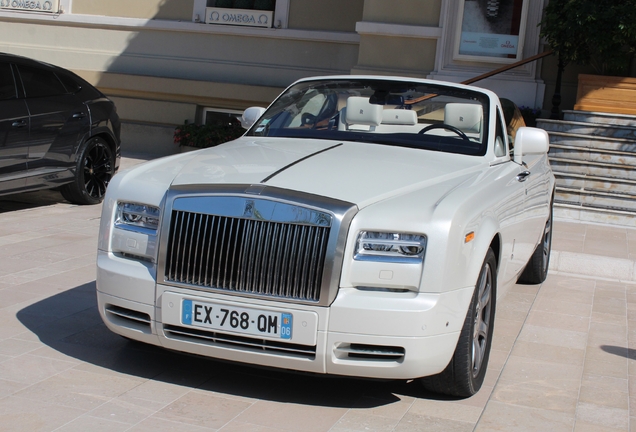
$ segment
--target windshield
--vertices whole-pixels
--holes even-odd
[[[486,151],[488,116],[488,98],[484,93],[450,86],[378,79],[333,79],[301,82],[291,87],[276,100],[246,135],[256,136],[324,139],[376,143],[472,155],[484,155]]]

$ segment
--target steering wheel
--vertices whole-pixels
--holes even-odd
[[[315,126],[316,118],[316,116],[308,112],[306,112],[301,114],[301,126],[306,126],[310,125]]]
[[[435,129],[443,129],[451,131],[455,133],[460,136],[463,140],[470,141],[469,137],[461,130],[454,126],[442,123],[433,124],[426,127],[419,131],[418,134],[424,134],[429,131]]]

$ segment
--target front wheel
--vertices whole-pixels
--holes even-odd
[[[94,137],[84,143],[80,149],[76,169],[74,182],[65,185],[61,188],[61,192],[64,198],[73,203],[78,204],[99,204],[104,198],[107,186],[114,174],[114,160],[112,150],[104,140],[98,137]]]
[[[553,212],[552,204],[550,207],[550,213],[546,222],[542,236],[541,241],[537,246],[534,252],[526,266],[523,272],[519,278],[518,283],[523,284],[539,284],[544,282],[547,277],[551,250],[552,234]]]
[[[496,300],[496,258],[493,250],[489,249],[484,260],[454,355],[446,369],[439,374],[434,376],[422,378],[422,383],[427,390],[458,397],[469,397],[475,394],[481,387],[485,377],[493,335]]]

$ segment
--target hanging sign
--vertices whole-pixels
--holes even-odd
[[[206,23],[210,24],[231,25],[272,28],[273,11],[253,10],[241,9],[219,8],[208,7],[206,10]]]

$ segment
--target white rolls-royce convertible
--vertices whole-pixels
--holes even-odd
[[[127,338],[175,350],[230,361],[322,374],[389,379],[420,379],[427,389],[464,398],[478,392],[484,379],[492,340],[497,298],[516,282],[542,283],[547,275],[551,243],[552,203],[555,182],[548,161],[549,138],[544,130],[511,125],[496,94],[476,87],[420,79],[361,76],[305,78],[291,85],[267,108],[248,108],[243,115],[244,137],[215,147],[158,159],[117,174],[108,186],[101,221],[97,267],[97,294],[100,314],[109,329]]]

